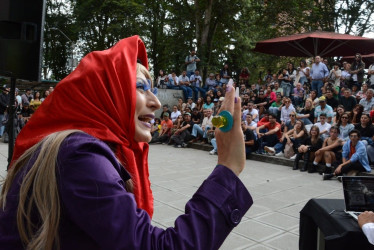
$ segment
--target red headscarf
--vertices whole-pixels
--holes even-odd
[[[116,156],[130,174],[134,183],[134,193],[138,207],[146,210],[151,217],[153,213],[153,196],[150,187],[148,165],[148,151],[149,147],[147,143],[139,143],[134,141],[135,125],[134,117],[136,102],[136,76],[137,58],[141,61],[144,66],[148,68],[147,54],[143,43],[137,35],[122,40],[108,50],[91,52],[83,58],[75,71],[61,81],[52,93],[45,100],[35,113],[27,124],[21,131],[17,138],[13,156],[13,161],[17,159],[29,148],[51,133],[71,129],[79,129],[103,141],[116,145]]]

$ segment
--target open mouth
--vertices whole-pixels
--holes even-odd
[[[154,118],[154,115],[150,114],[146,115],[142,115],[137,118],[142,122],[143,126],[144,124],[145,126],[150,128],[151,126],[151,122]]]

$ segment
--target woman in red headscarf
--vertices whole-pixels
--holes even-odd
[[[147,68],[147,56],[143,42],[136,36],[120,41],[109,50],[89,53],[81,62],[76,70],[58,84],[54,91],[43,103],[18,136],[10,170],[4,184],[0,199],[0,249],[147,249],[155,248],[186,249],[217,249],[252,204],[252,199],[244,186],[237,177],[244,167],[245,160],[243,135],[240,129],[240,101],[235,104],[233,87],[229,87],[222,109],[230,111],[234,117],[234,127],[229,133],[217,132],[217,142],[221,148],[217,167],[200,188],[186,206],[187,213],[176,220],[176,227],[163,230],[152,226],[149,221],[153,213],[153,198],[148,177],[148,143],[151,139],[151,126],[149,122],[154,118],[154,112],[161,107],[158,99],[151,91],[152,83]]]

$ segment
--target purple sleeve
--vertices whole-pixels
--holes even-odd
[[[70,136],[60,151],[58,161],[59,174],[58,179],[63,212],[80,230],[86,236],[94,241],[96,246],[103,249],[218,249],[232,229],[239,223],[242,217],[253,203],[252,198],[243,184],[232,171],[223,166],[217,166],[186,205],[185,214],[180,216],[176,219],[174,228],[169,228],[165,230],[152,226],[148,214],[143,210],[137,208],[133,195],[125,190],[123,181],[117,171],[120,167],[111,151],[104,143],[86,135],[78,136]],[[85,245],[82,241],[80,245]]]

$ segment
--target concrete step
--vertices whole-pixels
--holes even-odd
[[[253,153],[246,159],[252,160],[281,165],[292,167],[293,167],[293,164],[294,160],[288,159],[283,157],[271,156],[263,154],[262,155]],[[210,151],[213,149],[213,145],[208,144],[188,143],[188,147],[200,150],[206,151]],[[374,176],[374,171],[370,172],[371,173],[364,172],[360,172],[356,175],[361,176]],[[299,167],[302,166],[303,162],[304,161],[300,160]],[[372,165],[372,169],[374,170],[373,167]]]

